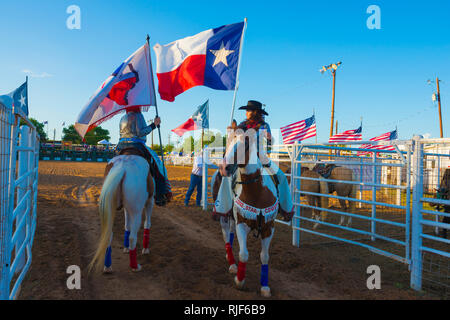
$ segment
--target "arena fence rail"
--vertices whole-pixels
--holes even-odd
[[[21,284],[31,264],[32,258],[32,248],[36,226],[37,191],[38,187],[39,139],[36,129],[23,112],[17,108],[10,108],[0,103],[0,122],[1,126],[0,139],[0,226],[0,299],[5,300],[18,298]],[[19,127],[21,119],[27,124]]]

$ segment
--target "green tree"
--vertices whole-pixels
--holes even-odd
[[[97,145],[98,142],[104,139],[108,141],[110,140],[110,138],[109,131],[99,126],[88,132],[85,136],[85,140],[88,145]]]
[[[41,142],[44,142],[48,140],[47,135],[44,130],[44,124],[33,118],[29,118],[30,122],[35,126]],[[26,125],[25,120],[24,122],[21,118],[20,122],[20,126],[25,125]]]
[[[165,153],[169,153],[173,151],[174,149],[174,145],[169,144],[165,146],[164,147],[163,149]]]
[[[184,139],[182,146],[183,151],[185,154],[189,154],[194,151],[195,142],[193,137],[191,136],[188,137]]]
[[[109,131],[98,126],[86,134],[85,137],[86,144],[91,145],[97,145],[98,142],[104,139],[109,140],[110,138]],[[82,138],[75,129],[74,125],[71,125],[67,128],[63,128],[63,136],[62,141],[70,141],[75,144],[82,144]]]
[[[63,135],[62,140],[65,141],[70,141],[74,144],[81,144],[82,140],[81,136],[78,133],[75,129],[74,125],[70,125],[69,127],[65,128],[63,128]]]

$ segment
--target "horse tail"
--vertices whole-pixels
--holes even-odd
[[[320,180],[320,193],[327,195],[328,195],[329,191],[328,187],[328,183],[326,181]],[[322,196],[320,200],[321,202],[321,208],[323,208],[328,209],[329,203],[329,198],[327,197]],[[326,210],[321,212],[322,220],[323,221],[325,221],[327,214]]]
[[[117,201],[117,192],[127,169],[124,166],[119,164],[112,167],[105,179],[99,199],[99,211],[101,226],[101,234],[97,249],[93,258],[88,268],[89,273],[94,266],[98,270],[101,268],[103,261],[102,261],[111,238],[114,219],[116,211]]]

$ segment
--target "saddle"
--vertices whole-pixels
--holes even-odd
[[[133,146],[127,147],[119,151],[118,155],[135,155],[140,156],[147,160],[150,170],[151,175],[158,181],[165,181],[165,179],[160,173],[154,160],[152,156],[144,145],[141,146],[137,144],[133,144]],[[156,187],[155,204],[159,206],[163,206],[171,200],[164,194],[160,192],[160,183],[156,183]]]
[[[324,178],[327,179],[329,178],[332,172],[337,166],[334,164],[321,164],[319,163],[314,166],[312,170],[316,172]],[[329,193],[333,193],[335,190],[335,184],[331,182],[328,182],[328,185]]]

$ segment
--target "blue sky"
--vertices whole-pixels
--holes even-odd
[[[399,139],[409,139],[415,134],[428,134],[432,137],[439,137],[439,125],[437,109],[431,99],[434,87],[427,84],[428,79],[442,78],[441,91],[444,136],[448,137],[450,128],[446,126],[450,117],[450,18],[450,2],[446,0],[414,1],[282,1],[272,2],[250,1],[148,1],[27,0],[23,1],[1,1],[0,6],[0,38],[2,42],[0,53],[0,94],[9,93],[25,81],[25,76],[29,74],[29,102],[30,116],[49,123],[49,134],[51,138],[56,127],[56,139],[61,137],[62,123],[73,124],[78,114],[96,89],[119,64],[145,42],[146,33],[150,34],[152,47],[155,43],[164,44],[215,27],[248,19],[240,71],[240,86],[237,96],[235,118],[240,122],[246,115],[237,108],[252,99],[265,103],[269,115],[266,119],[274,131],[287,124],[308,118],[315,109],[319,142],[327,141],[330,128],[331,92],[332,77],[318,72],[321,67],[337,61],[343,62],[337,73],[335,117],[340,131],[357,128],[363,117],[363,140],[398,128]],[[233,95],[233,91],[217,91],[204,87],[195,87],[176,97],[175,102],[158,101],[163,142],[167,142],[169,131],[184,122],[206,98],[210,100],[210,127],[224,131],[229,121]],[[69,14],[65,11],[72,4],[81,8],[81,30],[70,30],[65,26]],[[378,5],[381,10],[381,30],[369,30],[365,23],[370,15],[366,11],[370,5]],[[101,125],[110,131],[113,143],[117,143],[119,116]],[[154,108],[144,115],[148,120],[154,117]],[[156,69],[156,59],[152,49],[153,64]]]

